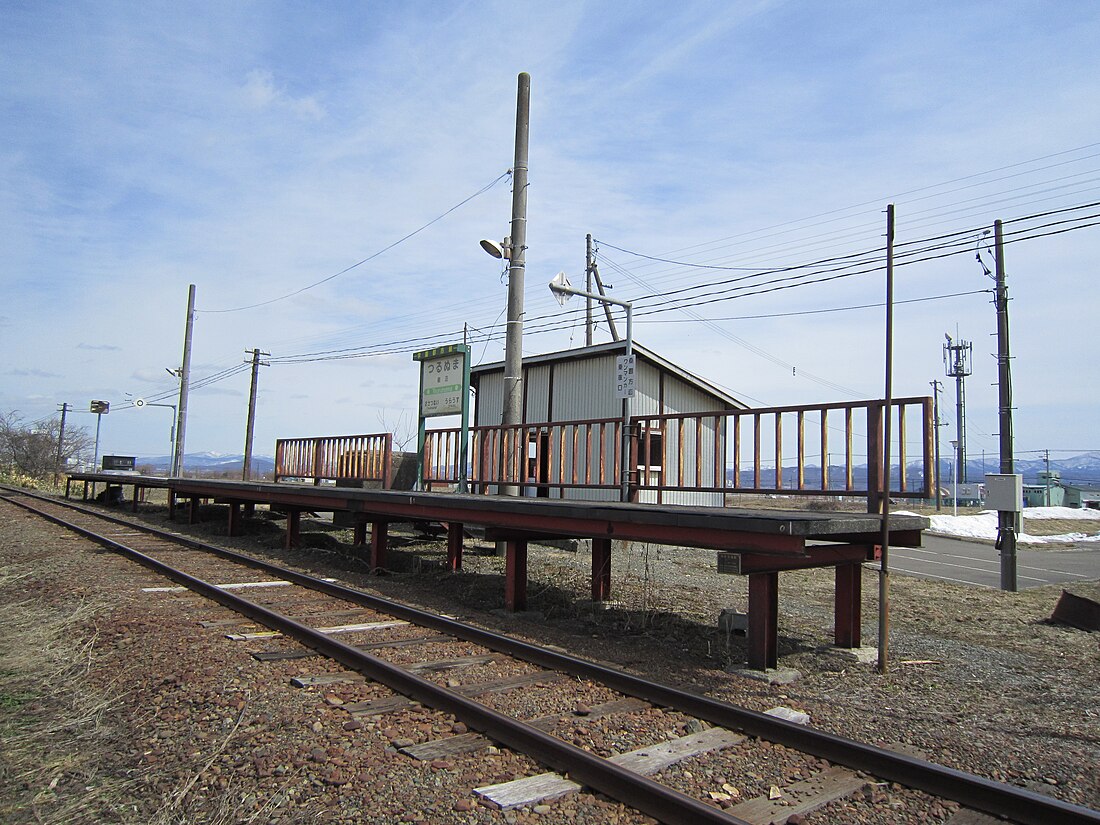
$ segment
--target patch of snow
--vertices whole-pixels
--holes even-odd
[[[1100,520],[1100,510],[1081,508],[1059,507],[1028,507],[1023,510],[1024,517],[1028,519],[1053,519],[1076,520]]]
[[[941,514],[928,516],[930,523],[928,534],[963,539],[977,539],[991,541],[995,540],[997,535],[997,512],[990,510],[974,515],[959,515]],[[1091,534],[1080,532],[1048,536],[1033,536],[1022,532],[1018,537],[1018,544],[1023,545],[1100,543],[1100,534]],[[1024,512],[1025,518],[1035,518],[1034,512],[1040,512],[1039,519],[1051,519],[1060,518],[1100,520],[1100,516],[1094,515],[1085,516],[1079,515],[1090,511],[1061,507],[1043,507],[1041,508],[1027,508]],[[898,515],[912,514],[905,511],[897,511]],[[1064,516],[1065,512],[1073,515]]]

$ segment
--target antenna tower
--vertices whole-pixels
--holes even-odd
[[[946,342],[943,349],[943,354],[946,376],[956,379],[957,401],[956,407],[957,417],[957,478],[960,483],[967,483],[966,458],[965,399],[965,377],[972,373],[971,365],[972,343],[960,339],[954,342],[949,334],[945,334]]]

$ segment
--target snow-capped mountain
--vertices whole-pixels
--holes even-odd
[[[185,453],[184,460],[185,470],[189,472],[212,473],[240,473],[243,467],[244,455],[207,452]],[[168,472],[171,459],[169,455],[137,457],[135,464],[137,468],[149,467],[155,473]],[[258,475],[272,473],[274,468],[274,458],[267,456],[252,455],[252,472]]]

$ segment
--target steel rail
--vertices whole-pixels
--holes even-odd
[[[1047,825],[1051,822],[1100,825],[1100,812],[990,779],[850,739],[648,680],[584,659],[577,658],[410,607],[342,585],[323,581],[243,554],[52,499],[19,491],[25,494],[217,554],[339,598],[345,599],[516,657],[544,667],[602,683],[615,690],[661,706],[677,709],[721,727],[735,729],[932,795],[953,800],[967,807],[1027,825]]]
[[[465,724],[553,769],[624,804],[670,825],[693,825],[706,822],[715,825],[752,825],[747,821],[731,815],[714,806],[688,796],[461,695],[301,623],[188,574],[120,542],[9,497],[10,502],[111,549],[200,594],[289,637],[358,672],[428,706],[453,714]]]

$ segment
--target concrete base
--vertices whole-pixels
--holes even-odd
[[[845,660],[856,662],[862,664],[875,664],[878,660],[878,652],[877,648],[871,647],[847,648],[835,647],[827,647],[822,651]]]
[[[807,725],[810,723],[810,717],[807,713],[795,710],[785,706],[779,706],[763,712],[766,714],[792,722],[796,724]]]
[[[766,682],[773,685],[781,685],[790,684],[801,678],[801,672],[790,668],[780,668],[765,670],[757,670],[742,666],[726,668],[728,673],[750,679]]]
[[[747,614],[733,609],[723,609],[720,613],[718,620],[718,628],[720,632],[740,636],[746,636],[748,630],[749,618]]]

